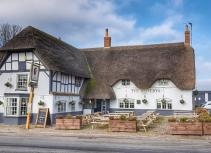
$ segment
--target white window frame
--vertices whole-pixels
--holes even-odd
[[[60,113],[66,112],[67,108],[66,106],[66,102],[64,101],[62,101],[60,105],[57,105],[57,112]]]
[[[28,74],[17,74],[17,79],[16,86],[16,90],[22,90],[27,91],[28,79]],[[22,81],[22,84],[26,84],[26,87],[19,87],[19,82],[21,82],[19,79],[21,78],[18,78],[22,76],[23,78],[23,76],[26,77],[26,82]]]
[[[126,98],[128,101],[129,102],[124,102],[124,100],[125,98],[122,98],[118,100],[119,102],[119,108],[122,109],[135,109],[135,99],[127,98]]]
[[[173,109],[172,100],[165,99],[166,100],[166,104],[165,105],[163,105],[163,103],[162,102],[161,99],[157,100],[156,107],[157,109],[159,109],[159,110],[172,110]],[[158,104],[160,104],[161,107],[160,108],[158,108]],[[171,106],[171,108],[168,107]],[[165,106],[165,107],[164,106]]]
[[[5,105],[6,103],[5,107],[6,105],[5,110],[5,116],[14,117],[23,117],[27,115],[27,107],[29,98],[27,97],[5,97]],[[8,99],[16,99],[16,114],[8,114],[8,108],[12,108],[13,107],[9,107],[8,104]],[[26,105],[24,107],[21,105],[22,101],[21,100],[24,99],[28,99],[24,102],[26,102]],[[21,108],[22,106],[24,110],[25,108],[26,113],[25,114],[21,114]]]

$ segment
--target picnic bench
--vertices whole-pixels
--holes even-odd
[[[145,132],[147,132],[147,128],[156,120],[159,114],[160,113],[156,113],[153,111],[147,111],[147,112],[141,115],[142,116],[137,116],[137,118],[140,122],[140,126],[144,129]]]
[[[180,117],[178,118],[185,117],[194,118],[198,116],[195,112],[191,111],[174,111],[174,114],[173,114],[175,118]]]

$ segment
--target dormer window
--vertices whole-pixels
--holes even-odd
[[[124,79],[123,81],[122,79],[122,85],[125,86],[130,85],[130,80],[128,80]]]

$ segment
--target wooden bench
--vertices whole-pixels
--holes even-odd
[[[175,111],[174,114],[173,114],[175,118],[180,117],[180,118],[183,117],[187,117],[191,118],[199,116],[194,112],[190,111]]]

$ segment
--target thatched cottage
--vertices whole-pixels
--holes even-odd
[[[51,121],[54,121],[56,115],[69,113],[76,114],[99,112],[104,113],[123,110],[130,110],[139,115],[148,110],[155,110],[163,114],[171,114],[176,110],[192,111],[192,91],[195,86],[195,70],[194,51],[190,44],[190,32],[186,26],[185,35],[185,42],[161,44],[111,47],[111,37],[109,37],[107,29],[104,39],[104,47],[79,49],[72,46],[48,34],[30,26],[22,30],[22,31],[0,49],[0,114],[0,121],[9,124],[20,124],[25,123],[29,96],[28,78],[32,62],[40,64],[40,71],[38,85],[35,89],[32,110],[32,116],[34,119],[39,107],[45,107],[50,109]]]

